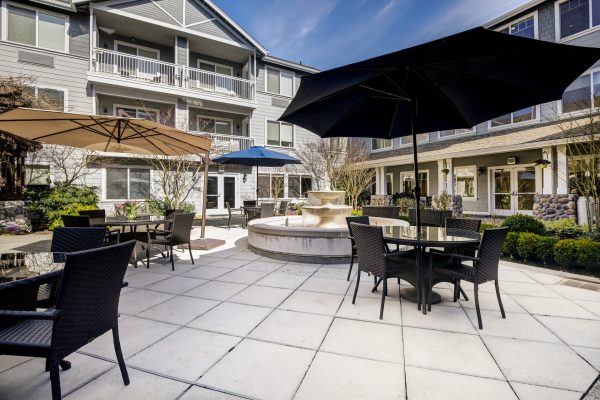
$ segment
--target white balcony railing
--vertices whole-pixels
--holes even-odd
[[[254,138],[249,137],[232,135],[211,133],[207,132],[192,131],[192,133],[210,136],[212,140],[211,151],[211,155],[220,155],[250,148],[254,145]]]
[[[134,81],[145,82],[163,86],[189,89],[204,93],[220,96],[250,100],[254,100],[255,87],[253,81],[206,71],[147,58],[135,56],[96,47],[93,52],[92,72],[104,75],[116,76]]]

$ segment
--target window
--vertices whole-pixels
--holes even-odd
[[[597,181],[600,176],[600,158],[589,155],[579,155],[575,156],[569,156],[567,159],[567,166],[569,182],[569,194],[574,192],[581,196],[591,196],[596,186]]]
[[[371,150],[381,150],[385,149],[393,147],[392,146],[392,140],[388,139],[372,139],[371,142]]]
[[[500,30],[500,32],[523,37],[532,38],[537,38],[536,29],[535,17],[532,15],[513,23]]]
[[[202,70],[216,73],[224,75],[233,76],[233,68],[230,66],[215,63],[207,61],[202,60],[198,59],[198,68]]]
[[[557,3],[557,10],[559,21],[558,28],[559,38],[562,39],[594,27],[600,25],[600,0],[569,0]]]
[[[273,146],[292,147],[294,146],[293,131],[293,125],[287,123],[267,120],[267,144]]]
[[[285,191],[285,181],[283,175],[258,174],[258,198],[283,198]]]
[[[535,120],[537,119],[537,106],[532,106],[495,118],[490,121],[490,127],[497,127],[504,126],[512,124],[522,123]]]
[[[67,91],[64,89],[60,89],[41,87],[25,86],[23,90],[25,95],[37,98],[40,102],[43,107],[48,109],[60,111],[65,111],[67,108],[65,92]]]
[[[573,112],[600,106],[600,72],[592,72],[594,73],[584,75],[576,79],[564,92],[561,103],[561,112],[564,113]]]
[[[160,122],[159,119],[159,109],[152,109],[141,107],[130,106],[114,105],[114,114],[115,116],[131,118],[137,118],[144,119],[156,122]]]
[[[39,11],[35,9],[25,8],[7,5],[7,17],[6,40],[13,42],[59,51],[67,51],[67,17],[55,14]]]
[[[106,200],[143,200],[150,197],[150,169],[144,168],[106,168]]]
[[[400,179],[401,189],[403,193],[412,193],[415,186],[414,177],[414,172],[410,171],[400,172]],[[428,196],[428,171],[419,171],[419,183],[421,190],[421,197]]]
[[[198,131],[203,132],[217,134],[232,135],[233,131],[233,121],[230,119],[225,119],[213,117],[202,116],[198,116]]]
[[[417,134],[417,143],[429,141],[429,134],[427,133],[423,133],[421,134]],[[408,136],[401,137],[402,145],[408,145],[412,144],[412,136]]]
[[[294,92],[294,73],[271,68],[267,68],[266,73],[267,76],[266,81],[266,91],[270,93],[279,94],[285,96],[292,97]]]
[[[160,59],[160,52],[159,50],[123,42],[115,41],[115,49],[117,52],[124,53],[130,55],[158,60]]]
[[[50,176],[50,167],[47,165],[26,165],[25,170],[26,171],[25,178],[25,185],[29,188],[34,187],[47,186],[51,183]]]
[[[473,128],[469,129],[459,129],[447,130],[439,131],[438,136],[440,138],[446,138],[455,136],[474,132]]]
[[[293,198],[306,198],[308,191],[312,190],[312,177],[308,175],[288,175],[288,197]]]
[[[476,166],[467,166],[463,167],[458,167],[454,168],[454,190],[455,194],[462,196],[463,199],[469,199],[474,200],[476,197],[476,187],[477,183],[476,179],[477,175],[477,170]]]

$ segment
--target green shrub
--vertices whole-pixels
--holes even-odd
[[[537,259],[542,262],[546,264],[554,264],[554,248],[555,244],[560,240],[555,237],[543,236],[539,236],[535,245],[535,254]]]
[[[568,268],[577,268],[600,269],[600,243],[589,239],[564,239],[557,242],[554,247],[554,256],[557,263],[562,266]]]
[[[520,234],[519,232],[509,232],[507,235],[502,251],[503,254],[508,256],[512,256],[516,255],[516,250],[517,244]]]
[[[75,185],[57,184],[53,189],[41,192],[27,192],[25,198],[25,206],[28,212],[46,216],[48,219],[48,228],[52,230],[63,225],[61,215],[78,215],[78,211],[82,210],[97,209],[98,197],[95,187],[83,185]]]
[[[480,226],[480,233],[483,233],[486,229],[495,228],[497,227],[497,225],[489,223],[482,223]]]
[[[195,205],[190,202],[184,202],[180,203],[178,207],[173,207],[172,202],[168,199],[153,197],[145,200],[146,205],[149,213],[153,215],[165,215],[166,210],[173,209],[177,209],[187,213],[195,212]]]
[[[525,232],[534,233],[540,235],[546,235],[546,230],[543,223],[539,220],[532,216],[521,214],[515,214],[505,219],[501,226],[503,227],[508,226],[510,232]]]
[[[574,239],[564,239],[557,242],[554,247],[554,259],[560,266],[568,268],[573,268],[577,267],[577,244],[578,240]]]
[[[396,199],[395,203],[400,209],[400,215],[408,215],[408,210],[411,208],[415,208],[415,201],[414,197],[398,197],[400,198]]]
[[[581,227],[572,219],[568,218],[561,218],[563,219],[552,220],[543,222],[548,233],[556,235],[562,238],[573,238],[579,235],[581,231]]]
[[[352,216],[362,216],[362,210],[352,210],[351,213]]]
[[[536,249],[538,241],[543,237],[534,233],[523,232],[519,234],[516,244],[516,252],[518,256],[525,260],[534,261],[536,260]]]

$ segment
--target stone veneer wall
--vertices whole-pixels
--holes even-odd
[[[15,200],[13,201],[0,201],[0,232],[7,231],[13,232],[20,231],[30,231],[30,219],[25,215],[24,202],[19,200]]]
[[[533,215],[540,219],[547,220],[551,220],[569,218],[576,221],[577,217],[577,200],[578,196],[573,194],[552,195],[550,194],[536,194],[534,198]]]

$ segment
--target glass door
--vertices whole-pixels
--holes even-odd
[[[514,191],[516,211],[518,213],[532,213],[533,210],[534,198],[536,191],[536,174],[535,167],[523,167],[514,169],[516,187]]]
[[[492,175],[493,179],[492,186],[493,191],[492,195],[493,207],[495,214],[500,215],[508,215],[512,214],[512,171],[509,169],[494,169]]]
[[[509,166],[507,167],[493,169],[491,186],[492,188],[492,208],[497,215],[510,215],[518,213],[527,214],[532,213],[537,184],[536,169],[532,166]]]
[[[207,210],[216,209],[218,208],[219,199],[218,182],[218,176],[209,176],[208,179],[207,203]]]
[[[239,176],[236,174],[223,175],[225,174],[216,174],[214,175],[209,175],[208,180],[207,205],[207,213],[210,215],[218,215],[227,213],[226,203],[229,203],[231,208],[235,208],[239,207]]]

